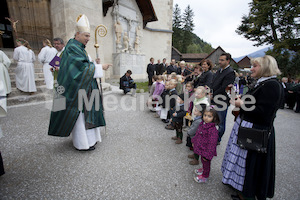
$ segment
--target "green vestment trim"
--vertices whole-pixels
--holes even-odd
[[[80,112],[78,108],[78,93],[80,89],[84,89],[86,93],[89,100],[92,92],[95,88],[99,92],[96,80],[97,79],[93,78],[95,70],[95,65],[91,62],[90,62],[87,54],[84,47],[86,46],[74,39],[70,39],[67,44],[64,51],[60,64],[60,68],[57,79],[58,85],[64,87],[65,91],[62,95],[66,101],[66,109],[60,111],[54,112],[52,110],[50,121],[48,133],[50,135],[56,136],[65,137],[69,136],[75,124]],[[83,105],[83,110],[80,110],[84,113],[85,119],[85,125],[86,129],[90,129],[95,128],[101,126],[105,126],[105,121],[103,113],[103,107],[101,103],[101,95],[98,101],[96,103],[96,99],[92,99],[93,102],[92,109],[89,111],[85,109],[85,105]],[[95,109],[95,104],[100,104],[100,108],[97,112]]]

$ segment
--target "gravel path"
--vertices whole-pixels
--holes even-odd
[[[177,145],[170,138],[175,135],[175,131],[169,131],[164,128],[165,124],[158,119],[139,101],[146,98],[147,94],[137,94],[137,99],[126,94],[125,98],[118,90],[114,90],[105,96],[106,108],[107,135],[102,128],[102,143],[97,144],[95,152],[79,152],[74,149],[70,138],[60,138],[47,135],[50,112],[49,107],[51,102],[34,104],[26,106],[9,107],[7,118],[1,118],[0,122],[4,137],[0,139],[0,148],[4,161],[6,174],[0,177],[0,199],[129,199],[205,199],[209,200],[220,199],[229,200],[233,191],[221,183],[222,175],[220,169],[222,159],[231,129],[233,125],[233,116],[228,111],[227,126],[223,141],[217,150],[218,156],[213,158],[210,178],[208,184],[198,184],[193,179],[193,170],[198,167],[189,165],[187,155],[192,152],[183,144]],[[299,185],[300,181],[300,143],[300,115],[288,110],[280,110],[276,119],[277,165],[276,193],[274,199],[300,199]]]

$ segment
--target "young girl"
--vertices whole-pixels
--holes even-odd
[[[194,93],[194,89],[193,84],[192,82],[187,82],[185,86],[185,88],[184,93],[189,95],[188,96],[190,99]],[[191,111],[193,107],[193,101],[191,101],[193,100],[189,101],[189,107],[188,111]],[[188,124],[189,120],[187,118],[186,121],[186,126],[190,125]],[[190,112],[189,115],[191,114]]]
[[[162,102],[161,106],[161,110],[160,117],[161,118],[163,122],[168,123],[167,117],[168,113],[168,110],[166,108],[166,96],[169,92],[169,81],[166,81],[165,84],[165,88],[162,94],[161,93],[161,98],[163,102]]]
[[[183,93],[183,89],[182,76],[181,75],[177,75],[176,78],[178,85],[177,83],[176,90],[178,94],[179,95]]]
[[[193,120],[195,117],[194,110],[195,106],[200,104],[202,103],[207,105],[208,106],[209,106],[209,102],[207,97],[206,94],[207,92],[205,87],[201,86],[197,87],[194,94],[195,94],[195,98],[193,102],[193,105],[192,110],[189,110],[189,114],[190,112]]]
[[[152,100],[152,96],[154,92],[156,84],[157,78],[157,77],[155,74],[152,78],[152,82],[153,82],[150,88],[149,93],[149,97],[146,103],[146,106],[151,110],[149,111],[155,112],[155,108],[153,108]]]
[[[193,121],[187,132],[187,140],[191,141],[190,142],[190,146],[188,147],[191,147],[190,150],[193,150],[192,145],[191,139],[195,136],[199,126],[202,121],[202,114],[206,109],[206,104],[199,104],[199,106],[195,107],[195,114],[196,116]],[[188,158],[194,159],[188,163],[191,165],[199,165],[199,155],[194,153],[190,155],[188,155]],[[200,108],[202,109],[197,109]]]
[[[153,94],[155,89],[156,83],[158,76],[154,75],[152,78],[152,82],[153,82],[150,88],[149,93],[150,93],[149,96],[150,98]]]
[[[165,86],[163,81],[163,77],[162,75],[158,75],[156,83],[155,89],[153,93],[152,100],[153,101],[157,102],[155,108],[156,112],[157,111],[154,116],[154,117],[159,118],[160,116],[160,108],[158,104],[158,100],[164,90]]]
[[[192,82],[188,82],[185,84],[185,88],[184,93],[189,95],[188,96],[190,99],[191,97],[194,93],[193,83]],[[187,118],[190,118],[190,112],[189,114],[185,120],[184,132],[185,131],[186,131],[188,127],[189,127],[192,122],[193,121],[189,121],[192,120]],[[187,146],[191,148],[192,148],[191,140],[189,139],[191,139],[188,135],[187,137],[187,141],[186,146]],[[189,111],[193,106],[193,101],[190,101],[189,104]]]
[[[196,168],[195,172],[198,176],[194,177],[194,180],[199,183],[203,183],[207,182],[208,177],[209,177],[211,161],[214,156],[217,156],[216,148],[218,140],[218,131],[216,127],[216,126],[219,122],[219,118],[216,110],[212,107],[207,107],[203,114],[203,120],[200,124],[195,136],[192,139],[192,141],[194,149],[194,153],[200,156],[201,156],[201,160],[203,168],[197,169]]]
[[[184,94],[179,94],[177,98],[177,103],[180,109],[173,112],[171,120],[174,124],[174,128],[176,129],[176,136],[172,137],[173,140],[176,140],[175,144],[181,144],[182,142],[183,134],[182,129],[183,123],[183,119],[186,114],[186,111],[184,109]]]

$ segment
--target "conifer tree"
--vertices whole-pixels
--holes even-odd
[[[182,23],[181,10],[178,5],[179,4],[175,4],[175,6],[173,12],[173,27],[176,28],[182,28]]]
[[[194,29],[194,24],[193,20],[194,14],[193,10],[189,7],[191,6],[189,4],[184,11],[182,23],[183,23],[184,36],[183,34],[184,39],[182,45],[182,52],[184,53],[188,52],[187,51],[188,46],[192,44],[192,32]]]
[[[275,50],[285,48],[294,51],[299,51],[300,47],[299,31],[300,25],[299,20],[300,6],[299,0],[267,0],[261,1],[257,0],[253,0],[250,4],[250,10],[249,14],[242,17],[242,21],[241,25],[237,28],[236,32],[241,35],[250,40],[256,42],[255,46],[259,46],[265,44],[272,44]]]

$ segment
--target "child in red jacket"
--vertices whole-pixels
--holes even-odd
[[[217,154],[216,150],[218,139],[218,131],[216,127],[216,126],[219,122],[219,119],[217,111],[211,106],[207,107],[202,116],[203,116],[203,120],[200,124],[197,131],[195,136],[192,138],[192,142],[194,150],[194,153],[200,156],[201,156],[201,160],[203,168],[197,169],[196,168],[195,172],[198,176],[194,178],[196,182],[200,183],[204,183],[206,182],[208,177],[209,177],[211,161],[213,157],[218,155]]]

